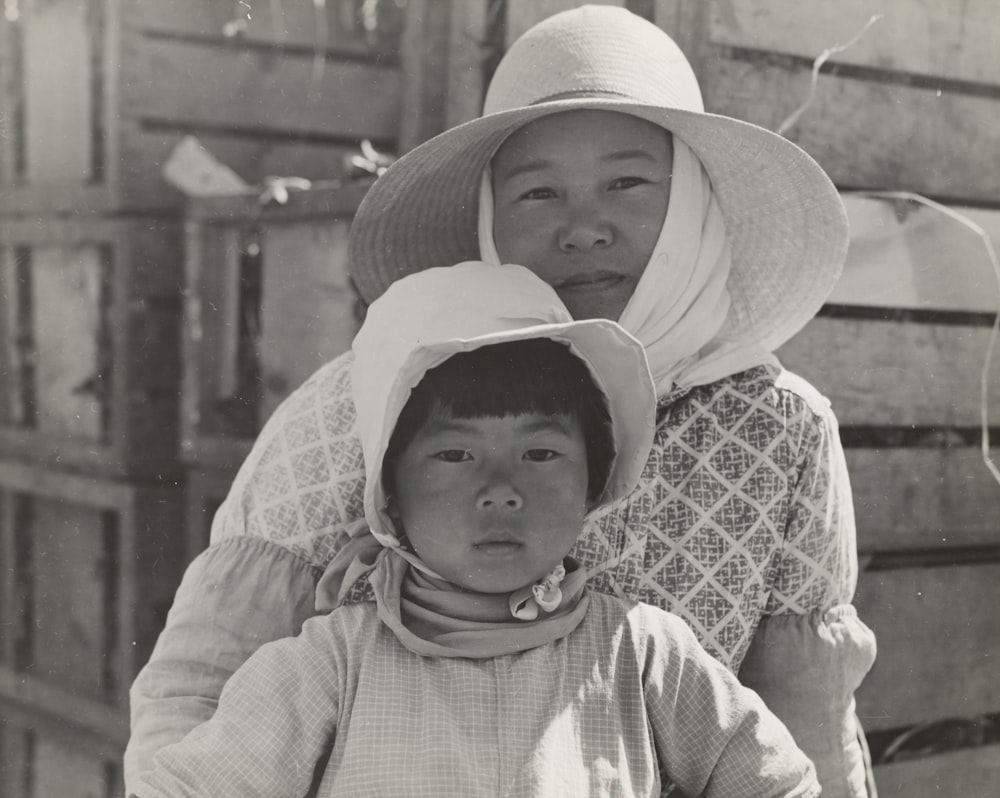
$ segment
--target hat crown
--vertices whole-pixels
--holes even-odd
[[[622,8],[590,5],[577,8],[548,17],[529,30],[513,44],[499,64],[490,84],[484,103],[484,115],[554,100],[585,96],[617,98],[648,105],[702,112],[704,107],[698,83],[690,64],[675,42],[657,26]]]

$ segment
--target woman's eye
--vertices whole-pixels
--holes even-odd
[[[559,456],[559,453],[550,449],[539,449],[528,450],[525,454],[525,459],[534,462],[543,462],[551,460]]]
[[[521,193],[518,199],[534,200],[549,199],[554,197],[555,193],[553,189],[542,187],[534,188]]]
[[[434,453],[433,458],[444,462],[455,463],[471,460],[471,451],[464,449],[449,449]]]

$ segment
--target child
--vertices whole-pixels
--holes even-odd
[[[703,650],[682,620],[656,608],[587,591],[584,572],[568,555],[589,512],[629,494],[646,462],[653,435],[656,396],[641,345],[613,321],[573,321],[551,288],[522,267],[467,263],[405,277],[373,305],[354,345],[353,385],[366,466],[365,511],[371,530],[355,538],[331,563],[317,589],[319,605],[335,607],[360,574],[367,574],[375,601],[342,606],[305,623],[301,635],[261,647],[226,685],[215,717],[157,755],[154,768],[134,789],[141,798],[184,795],[305,795],[312,785],[320,795],[659,795],[667,777],[692,796],[813,796],[820,793],[813,766],[761,700]]]

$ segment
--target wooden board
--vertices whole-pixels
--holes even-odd
[[[22,671],[30,666],[30,673],[47,687],[52,687],[121,707],[127,706],[127,688],[152,650],[185,564],[181,534],[182,500],[180,489],[101,480],[0,460],[0,493],[4,510],[0,518],[0,538],[5,557],[11,556],[12,565],[0,572],[0,594],[8,598],[0,609],[0,619],[21,643],[13,648],[6,642],[3,655],[8,667]]]
[[[179,354],[181,243],[179,224],[172,220],[138,221],[130,219],[51,220],[44,224],[22,218],[0,220],[0,289],[5,297],[0,313],[0,362],[7,376],[0,406],[0,434],[5,456],[64,465],[85,465],[101,473],[136,476],[170,473],[176,459]]]
[[[925,0],[917,6],[896,0],[842,0],[835,5],[809,4],[786,0],[710,0],[708,16],[708,39],[714,44],[786,53],[810,59],[816,58],[826,49],[850,42],[875,14],[881,17],[854,45],[831,56],[834,62],[955,80],[995,83],[1000,70],[1000,50],[997,46],[996,9],[992,0],[972,0],[956,5],[946,0]]]
[[[816,317],[776,353],[786,368],[805,377],[829,398],[842,426],[861,425],[976,427],[980,422],[980,376],[986,355],[990,331],[989,327],[897,321]],[[989,388],[991,407],[1000,409],[1000,368],[991,369]]]
[[[1000,194],[1000,176],[982,168],[981,161],[969,153],[995,152],[1000,146],[995,120],[1000,109],[1000,99],[826,74],[820,76],[812,103],[786,135],[815,158],[839,187],[914,191],[932,196],[992,201]],[[697,66],[708,111],[737,117],[775,131],[810,95],[810,66],[795,63],[735,60],[712,53],[700,58]]]
[[[885,765],[875,768],[875,776],[880,798],[940,798],[944,796],[965,796],[969,798],[992,798],[1000,793],[1000,745],[991,745],[981,747],[950,752],[921,759]]]
[[[185,524],[188,544],[187,559],[190,561],[209,545],[211,536],[211,527],[216,511],[227,495],[233,479],[234,473],[218,470],[191,469],[188,474],[185,487]]]
[[[862,556],[872,552],[996,545],[1000,540],[1000,488],[984,464],[979,448],[929,448],[907,447],[890,449],[846,449],[846,455],[853,489],[859,548]],[[993,461],[1000,463],[1000,450],[992,449]]]
[[[334,220],[328,223],[306,222],[268,226],[262,233],[262,247],[264,272],[261,323],[260,362],[264,393],[258,416],[260,427],[281,402],[321,365],[348,350],[359,326],[356,294],[350,284],[347,266],[347,240],[349,224],[348,220]]]
[[[995,251],[1000,253],[1000,211],[960,206],[947,207],[945,211],[957,214],[958,219],[936,208],[849,193],[843,197],[850,225],[851,239],[843,274],[828,300],[832,304],[995,313],[1000,305],[1000,286],[982,236],[967,224],[977,226],[987,235]]]
[[[367,138],[383,142],[395,141],[399,119],[399,70],[353,61],[315,61],[308,55],[286,55],[280,58],[266,52],[213,46],[206,43],[156,39],[130,39],[126,59],[132,64],[130,81],[123,88],[121,113],[149,124],[156,122],[174,128],[207,128],[280,132],[345,141]]]
[[[94,116],[92,83],[101,77],[94,75],[94,44],[88,3],[60,1],[52,3],[32,3],[23,8],[23,16],[19,26],[23,32],[22,46],[24,115],[25,181],[31,184],[78,184],[87,182],[93,177]]]
[[[859,614],[877,635],[879,654],[875,664],[857,694],[858,714],[867,730],[892,729],[952,717],[969,717],[1000,710],[1000,683],[996,678],[996,663],[1000,653],[1000,616],[994,609],[1000,605],[1000,563],[956,567],[920,568],[862,573],[855,601]]]
[[[70,798],[123,798],[120,761],[124,743],[107,740],[92,734],[85,734],[28,714],[16,705],[4,705],[2,711],[4,721],[0,743],[0,793],[6,798],[49,798],[53,796],[66,796]]]
[[[353,51],[364,53],[369,51],[362,31],[355,31],[353,3],[329,2],[324,5],[308,0],[280,2],[253,2],[244,7],[237,3],[209,2],[202,0],[173,0],[169,4],[154,0],[133,0],[122,7],[126,24],[144,34],[168,34],[220,40],[226,39],[228,30],[237,41],[293,47],[314,48],[333,52]]]
[[[181,452],[186,462],[227,471],[238,467],[262,423],[278,403],[322,363],[347,349],[357,325],[346,267],[346,242],[349,220],[364,194],[365,186],[329,184],[294,193],[286,206],[269,207],[261,214],[255,195],[199,199],[190,205],[185,267],[187,292],[184,349]],[[261,269],[259,310],[240,305],[254,297],[233,297],[241,281],[231,275],[242,267]],[[255,265],[244,258],[252,241],[260,247],[260,259]],[[248,316],[259,329],[238,329]]]

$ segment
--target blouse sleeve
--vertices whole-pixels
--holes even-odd
[[[876,654],[875,637],[850,605],[840,605],[824,612],[816,611],[806,615],[782,615],[766,617],[758,628],[739,673],[740,681],[758,693],[768,706],[786,725],[798,744],[814,762],[825,798],[863,798],[869,795],[869,765],[855,713],[854,693],[873,664]]]
[[[852,600],[857,580],[857,545],[852,493],[837,421],[827,399],[802,378],[783,370],[775,385],[804,415],[798,447],[797,481],[789,487],[791,494],[784,540],[765,611],[769,614],[803,614],[816,609],[823,610]]]
[[[740,669],[740,680],[758,692],[772,711],[787,725],[799,745],[815,763],[824,796],[860,798],[869,795],[871,780],[861,731],[854,713],[854,693],[875,660],[875,638],[850,605],[857,582],[857,542],[851,489],[837,422],[827,400],[804,380],[788,372],[782,372],[775,386],[804,406],[803,434],[799,445],[798,478],[792,493],[786,532],[765,612]]]
[[[124,760],[124,774],[127,791],[133,791],[133,782],[152,766],[153,755],[160,749],[178,741],[199,724],[212,717],[223,685],[253,652],[264,643],[297,633],[305,620],[314,614],[314,588],[319,572],[297,556],[268,541],[252,538],[237,538],[219,543],[206,550],[189,566],[151,658],[135,680],[130,691],[131,733]]]
[[[181,742],[166,747],[155,755],[151,768],[129,790],[142,798],[173,798],[183,795],[241,798],[250,795],[306,795],[319,763],[332,746],[339,711],[342,659],[338,654],[338,643],[344,639],[326,617],[308,621],[299,637],[275,641],[262,647],[227,681],[214,716],[190,732]]]
[[[702,648],[688,627],[680,619],[651,607],[646,610],[647,632],[640,637],[645,640],[643,690],[661,771],[687,795],[709,798],[798,797],[815,796],[820,793],[813,764],[797,747],[789,733],[757,695],[740,684],[735,676]]]
[[[150,766],[154,754],[212,716],[220,692],[229,677],[261,644],[298,633],[304,620],[315,614],[315,584],[329,560],[347,538],[363,526],[363,455],[354,429],[355,413],[350,388],[350,354],[344,355],[321,367],[274,411],[239,471],[213,521],[211,546],[193,561],[183,579],[154,652],[131,689],[131,736],[124,761],[125,786]]]

